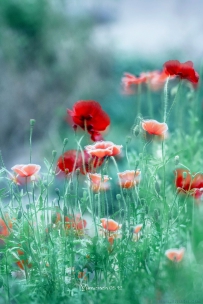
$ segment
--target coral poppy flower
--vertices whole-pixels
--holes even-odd
[[[11,168],[11,170],[12,170],[16,173],[21,177],[29,177],[37,173],[38,173],[41,168],[41,166],[34,164],[29,164],[27,165],[16,165]]]
[[[80,214],[76,214],[75,218],[73,215],[65,216],[64,219],[65,223],[65,227],[68,229],[73,228],[77,230],[84,230],[82,229],[86,228],[87,224],[86,220],[82,219]]]
[[[5,237],[9,236],[10,233],[8,228],[6,224],[3,219],[0,218],[0,236],[7,236]],[[12,228],[12,224],[9,225],[8,223],[9,227],[11,225]]]
[[[108,189],[110,188],[108,187],[110,187],[108,182],[110,179],[110,177],[106,175],[101,176],[103,175],[100,174],[94,173],[89,173],[88,176],[90,180],[91,184],[91,187],[94,192],[104,191]]]
[[[168,74],[163,71],[155,71],[150,73],[152,74],[150,76],[149,74],[148,80],[148,84],[151,90],[156,91],[160,90],[164,85],[168,77]],[[171,76],[171,78],[174,78],[174,76]]]
[[[183,258],[185,251],[185,249],[183,248],[178,249],[176,248],[173,248],[166,250],[165,254],[168,259],[174,262],[180,262]]]
[[[143,226],[143,224],[139,224],[135,226],[133,232],[137,234],[140,232]]]
[[[117,172],[119,179],[119,183],[122,188],[126,188],[128,189],[133,187],[138,183],[140,182],[140,177],[141,173],[140,170],[134,171],[136,170],[126,170],[126,171],[118,173]]]
[[[190,61],[184,62],[186,63],[181,63],[177,60],[170,60],[163,64],[165,73],[170,76],[177,76],[183,79],[187,80],[196,85],[197,84],[199,80],[199,76],[197,72],[195,71],[193,67],[193,63]]]
[[[100,220],[102,224],[103,228],[109,231],[116,231],[121,228],[121,225],[117,223],[117,222],[112,219],[103,218],[101,219]]]
[[[16,262],[17,266],[21,269],[23,270],[26,268],[24,267],[31,268],[32,266],[32,264],[27,262],[29,261],[27,260],[20,260]]]
[[[68,113],[71,117],[74,123],[79,126],[83,129],[87,129],[88,132],[99,131],[104,131],[110,124],[110,119],[106,112],[104,112],[101,106],[98,102],[91,100],[83,101],[85,100],[80,100],[75,103],[72,110],[67,110]]]
[[[159,136],[164,134],[168,129],[168,127],[166,123],[159,123],[159,122],[155,120],[151,120],[152,119],[148,120],[143,120],[142,123],[142,128],[147,132],[152,135],[157,135]]]
[[[89,145],[85,147],[86,151],[92,156],[95,156],[101,158],[108,156],[115,156],[119,154],[120,154],[122,146],[123,145],[116,145],[113,143],[109,141],[100,141],[102,142],[98,142],[93,145]]]

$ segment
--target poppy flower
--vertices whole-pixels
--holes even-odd
[[[199,76],[197,72],[195,71],[193,67],[193,63],[190,61],[184,62],[186,63],[181,63],[177,60],[170,60],[163,64],[165,73],[169,76],[177,76],[181,78],[189,81],[193,84],[195,85],[197,84],[199,80]]]
[[[117,172],[119,179],[119,183],[122,188],[130,189],[131,188],[135,186],[140,181],[140,177],[141,173],[140,170],[134,171],[136,170],[126,170],[126,171],[118,173]]]
[[[143,224],[139,224],[135,226],[133,232],[137,234],[140,232],[143,226]]]
[[[168,77],[168,74],[164,71],[155,71],[150,73],[152,74],[150,76],[149,74],[148,80],[148,84],[150,89],[154,91],[157,91],[161,89],[164,85]],[[175,76],[171,76],[172,79]]]
[[[178,249],[176,248],[173,248],[166,250],[165,254],[168,259],[174,262],[180,262],[183,258],[185,251],[185,249],[183,248]]]
[[[3,219],[0,218],[0,236],[7,236],[5,237],[9,236],[10,233],[8,228],[6,224]],[[9,224],[10,228],[12,228],[12,224],[11,223]]]
[[[178,189],[179,187],[179,191],[184,192],[188,192],[189,190],[189,194],[193,196],[197,199],[201,197],[202,193],[203,183],[203,174],[201,174],[199,173],[194,175],[194,177],[193,178],[191,174],[188,169],[179,168],[175,170],[175,184]]]
[[[120,154],[122,146],[123,145],[116,145],[113,143],[109,141],[100,141],[102,142],[98,142],[93,145],[89,145],[85,147],[86,150],[91,156],[95,156],[101,158],[108,156],[115,156],[119,154]]]
[[[81,127],[83,130],[87,129],[87,131],[92,135],[93,139],[99,131],[104,131],[110,124],[110,119],[106,112],[104,112],[101,106],[98,102],[91,100],[83,101],[85,100],[80,100],[75,103],[72,110],[68,109],[67,108],[67,112],[71,117],[74,124]]]
[[[145,74],[144,73],[139,76],[138,77],[132,74],[128,73],[124,73],[124,75],[121,80],[124,93],[130,95],[130,94],[134,94],[134,90],[131,89],[134,88],[137,86],[142,84],[146,82],[147,78]]]
[[[106,175],[101,176],[103,175],[95,173],[89,173],[88,176],[90,180],[91,184],[91,189],[95,192],[104,191],[108,189],[109,189],[109,185],[108,181],[110,180],[110,177]]]
[[[65,223],[65,227],[68,229],[73,228],[77,230],[84,230],[82,229],[86,228],[87,224],[86,220],[82,219],[80,214],[76,214],[75,218],[73,215],[65,216],[64,219]]]
[[[16,262],[16,264],[20,269],[24,270],[26,268],[24,267],[31,268],[32,266],[32,264],[27,262],[29,261],[27,260],[20,260]]]
[[[117,223],[117,222],[112,219],[103,218],[101,219],[100,220],[102,224],[102,226],[105,230],[112,231],[116,231],[121,228],[121,225]]]
[[[159,136],[164,134],[168,129],[168,127],[166,123],[159,123],[159,122],[155,120],[151,120],[152,119],[148,120],[143,120],[142,123],[142,128],[148,133],[152,135],[157,135]]]
[[[98,159],[97,157],[91,157],[85,150],[83,153],[83,157],[81,152],[77,152],[77,150],[69,150],[64,153],[64,154],[60,156],[57,162],[57,166],[58,166],[60,170],[68,174],[76,170],[77,169],[79,169],[82,174],[86,174],[86,172],[90,172],[96,168],[102,165],[103,161],[102,159]]]
[[[29,177],[37,173],[38,173],[41,168],[41,166],[34,164],[29,164],[27,165],[16,165],[11,168],[11,170],[12,170],[16,173],[21,177]]]

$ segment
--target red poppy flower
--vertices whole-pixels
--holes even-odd
[[[31,268],[32,266],[32,264],[27,262],[29,261],[27,260],[20,260],[16,262],[17,266],[21,269],[23,270],[26,268],[24,267]]]
[[[165,73],[170,76],[177,76],[181,78],[189,81],[194,84],[197,84],[199,80],[199,76],[197,72],[195,71],[193,67],[193,63],[190,61],[184,62],[186,63],[181,63],[177,60],[170,60],[163,64]]]
[[[92,156],[95,156],[101,158],[108,156],[115,156],[119,154],[120,154],[122,146],[123,145],[116,145],[113,143],[109,141],[100,141],[102,142],[98,142],[93,145],[89,145],[85,147],[86,151]]]
[[[101,106],[98,102],[91,100],[86,101],[82,100],[78,101],[74,105],[72,110],[67,109],[68,114],[70,115],[74,123],[79,126],[83,129],[87,129],[89,133],[94,135],[94,132],[103,131],[110,125],[110,119],[106,112],[104,112]]]
[[[125,94],[134,94],[134,90],[132,90],[132,86],[134,88],[139,85],[146,82],[147,78],[145,74],[144,73],[137,77],[135,75],[128,73],[124,73],[124,75],[121,81],[122,82],[122,86]]]
[[[175,170],[175,183],[176,187],[180,189],[180,191],[185,192],[189,191],[189,194],[195,197],[196,198],[200,198],[202,194],[203,182],[203,174],[197,173],[193,178],[191,174],[188,170],[180,168],[179,168]]]
[[[168,129],[168,127],[166,123],[159,123],[158,121],[154,120],[143,120],[142,123],[142,128],[147,132],[152,135],[157,135],[159,136],[164,134]]]
[[[180,262],[183,258],[185,251],[185,249],[183,248],[178,249],[176,248],[173,248],[166,250],[165,254],[168,259],[174,262]]]
[[[30,164],[26,165],[16,165],[11,168],[15,173],[19,174],[20,177],[28,177],[33,175],[37,173],[41,168],[41,166],[34,164]]]
[[[139,224],[135,226],[133,232],[136,234],[138,234],[141,230],[143,226],[143,224]]]
[[[80,169],[80,173],[85,174],[88,172],[92,172],[96,168],[102,165],[103,161],[103,159],[99,159],[98,157],[91,157],[85,150],[83,153],[83,157],[81,152],[77,152],[77,150],[69,150],[64,153],[64,154],[60,156],[57,162],[57,166],[58,166],[60,170],[68,174],[76,170],[76,169]]]

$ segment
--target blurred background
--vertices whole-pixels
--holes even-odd
[[[177,0],[164,1],[158,0],[105,0],[101,1],[89,0],[79,1],[57,0],[7,0],[0,3],[0,64],[1,68],[0,79],[0,148],[7,169],[18,163],[29,163],[29,119],[36,119],[33,136],[33,162],[42,164],[44,156],[50,159],[52,150],[57,150],[59,156],[62,150],[64,136],[70,139],[67,149],[74,149],[73,131],[66,121],[66,109],[71,107],[78,100],[92,99],[98,101],[111,118],[111,127],[106,138],[118,144],[124,143],[137,115],[136,108],[136,95],[122,95],[121,80],[124,72],[138,74],[144,71],[161,70],[164,62],[170,59],[177,59],[182,62],[189,60],[194,62],[196,69],[199,73],[203,51],[203,20],[202,16],[203,4],[201,0],[192,1],[188,0],[181,1]],[[154,119],[161,119],[160,101],[164,92],[155,92],[151,95],[154,100]],[[142,100],[142,110],[145,117],[149,117],[144,94]]]

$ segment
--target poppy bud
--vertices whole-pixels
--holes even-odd
[[[32,128],[35,124],[36,120],[34,119],[30,119],[30,125]]]
[[[177,154],[175,157],[175,165],[177,166],[179,163],[179,156]]]
[[[53,159],[55,157],[57,153],[56,150],[53,150],[52,153]]]
[[[68,207],[64,206],[63,211],[64,215],[66,216],[68,212],[67,208]]]
[[[126,142],[127,144],[130,143],[130,142],[132,138],[131,136],[127,136],[126,138]]]
[[[121,195],[119,194],[117,194],[116,197],[117,200],[121,200]]]
[[[136,138],[139,134],[140,132],[140,128],[139,125],[136,125],[133,129],[133,134]]]
[[[30,207],[29,204],[26,204],[26,208],[28,211]]]
[[[57,188],[55,188],[56,195],[57,194],[60,198],[60,190]]]
[[[65,138],[63,142],[64,148],[68,142],[68,138]]]
[[[0,278],[0,288],[2,288],[4,281],[2,275]]]
[[[20,220],[22,216],[22,212],[23,211],[19,210],[17,215],[17,219]]]

